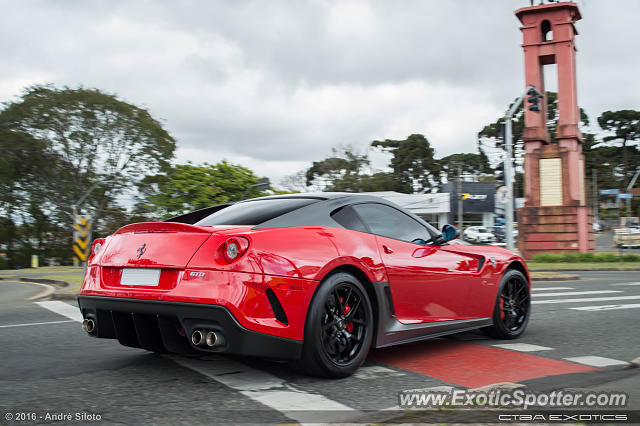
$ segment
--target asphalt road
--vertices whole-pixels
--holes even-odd
[[[52,423],[57,424],[136,424],[140,423],[171,424],[240,423],[271,424],[339,421],[378,415],[368,411],[389,409],[397,405],[399,391],[447,386],[462,389],[475,388],[500,382],[523,383],[533,390],[544,391],[562,388],[624,391],[630,395],[630,409],[640,410],[640,368],[630,368],[625,363],[640,356],[640,276],[638,272],[589,272],[579,281],[534,283],[533,312],[527,332],[520,339],[508,342],[491,339],[477,332],[374,351],[364,367],[354,376],[340,380],[326,380],[300,375],[283,363],[247,358],[221,357],[195,358],[160,356],[145,351],[122,347],[116,341],[90,338],[81,330],[76,309],[60,301],[38,304],[28,299],[41,291],[41,287],[4,280],[0,284],[0,424]],[[21,415],[26,421],[16,421]]]

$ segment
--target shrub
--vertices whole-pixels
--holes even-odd
[[[602,253],[597,256],[599,262],[616,262],[620,261],[620,256],[619,256],[615,253]]]
[[[623,254],[621,257],[623,261],[628,262],[633,262],[640,261],[640,255],[636,254]]]
[[[533,262],[548,263],[554,263],[559,261],[557,256],[556,254],[546,253],[542,253],[544,254],[540,254],[533,256],[532,260]]]
[[[572,252],[568,253],[544,253],[533,256],[532,262],[545,263],[603,263],[618,262],[622,261],[627,262],[635,262],[640,261],[640,254],[631,254],[631,253],[620,255],[614,252],[608,253],[598,253],[588,252],[584,253],[576,252]]]

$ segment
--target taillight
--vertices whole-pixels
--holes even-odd
[[[89,257],[89,261],[91,261],[99,252],[102,246],[104,245],[105,239],[100,238],[95,240],[94,241],[92,245],[91,252]]]
[[[221,246],[222,252],[224,258],[228,263],[232,263],[239,259],[246,251],[249,245],[249,239],[242,237],[233,237],[226,240],[224,244]]]

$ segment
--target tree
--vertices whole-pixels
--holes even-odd
[[[458,174],[458,167],[460,167],[463,174],[468,176],[470,175],[476,178],[479,178],[484,175],[492,175],[493,171],[490,166],[487,157],[482,153],[460,153],[447,156],[439,160],[443,176],[447,181],[451,181],[457,178]]]
[[[332,148],[332,155],[324,160],[313,162],[313,166],[306,171],[306,187],[318,187],[322,190],[327,191],[350,192],[369,192],[388,191],[411,192],[411,188],[396,177],[394,173],[384,172],[377,172],[372,174],[368,167],[370,163],[367,154],[359,154],[351,147]]]
[[[205,163],[201,165],[195,165],[190,163],[173,166],[164,174],[152,176],[145,178],[139,187],[140,195],[135,213],[158,218],[166,218],[183,214],[187,212],[211,206],[240,200],[244,194],[248,198],[263,195],[260,191],[250,188],[258,179],[250,169],[223,161],[216,164]]]
[[[438,162],[434,157],[435,151],[431,146],[425,136],[418,134],[413,134],[402,140],[395,140],[387,139],[383,141],[372,141],[371,146],[392,154],[390,165],[393,170],[394,178],[403,184],[404,192],[414,192],[418,193],[430,191],[439,184],[440,166]]]
[[[504,145],[504,117],[499,117],[495,122],[485,125],[478,134],[478,143],[479,151],[487,157],[490,165],[495,169],[497,166],[501,166],[505,159],[506,153]],[[522,182],[522,167],[524,156],[524,143],[523,139],[524,121],[524,101],[516,110],[512,119],[513,156],[512,160],[516,166],[516,186],[515,188],[516,196],[523,196],[524,188],[517,182]],[[559,116],[558,107],[558,98],[556,92],[546,92],[547,112],[547,126],[549,130],[550,138],[550,143],[556,143],[555,132]],[[580,107],[580,124],[583,126],[589,126],[589,119],[584,110]],[[511,108],[517,99],[514,100],[507,109]]]
[[[369,160],[367,154],[360,154],[354,151],[352,147],[346,147],[332,148],[332,155],[320,161],[313,161],[312,166],[306,172],[306,186],[316,185],[327,191],[335,191],[360,192],[360,182],[361,176],[366,172],[365,167],[369,166]]]
[[[306,170],[302,170],[290,175],[284,176],[278,183],[280,187],[289,192],[307,192],[309,188],[307,184]]]
[[[629,145],[635,145],[640,139],[640,111],[632,110],[620,110],[618,111],[605,111],[598,119],[598,123],[601,128],[606,131],[613,132],[613,135],[605,136],[602,141],[606,144],[609,142],[616,142],[621,144],[623,165],[622,166],[623,183],[625,188],[633,174],[635,167],[631,168],[629,161]],[[637,152],[637,149],[632,150]]]
[[[2,114],[0,117],[0,243],[5,245],[8,266],[12,268],[18,265],[16,257],[20,246],[26,245],[31,246],[31,241],[37,240],[39,244],[35,247],[31,247],[34,254],[42,254],[43,233],[47,227],[48,217],[43,212],[41,207],[47,194],[47,189],[51,176],[51,164],[55,163],[56,155],[47,154],[45,144],[27,134],[10,130],[10,123],[2,121]],[[31,238],[23,232],[27,229],[18,225],[31,217],[35,220],[35,226],[31,229],[38,233]]]
[[[500,117],[496,121],[485,126],[478,134],[478,140],[480,151],[483,152],[492,160],[496,152],[500,155],[504,155],[504,118]],[[513,154],[515,160],[521,159],[524,153],[524,143],[522,138],[524,127],[524,101],[516,110],[512,119],[512,135],[514,146]],[[546,92],[547,110],[547,125],[550,137],[550,143],[556,143],[555,138],[557,123],[559,117],[558,106],[558,98],[556,92]],[[584,110],[580,107],[580,124],[584,126],[589,126],[589,119]],[[514,100],[507,109],[509,109],[517,99]]]
[[[156,174],[167,167],[175,149],[175,141],[146,110],[120,100],[114,95],[103,93],[96,89],[57,88],[51,85],[28,87],[18,100],[3,105],[0,116],[0,230],[10,263],[14,266],[24,262],[14,262],[19,253],[45,256],[71,260],[71,239],[72,205],[95,183],[95,189],[83,205],[96,219],[103,211],[103,218],[113,223],[122,219],[123,210],[117,203],[117,196],[149,174]]]
[[[130,187],[147,175],[155,174],[167,167],[175,149],[175,141],[157,120],[153,119],[147,110],[119,100],[115,95],[104,93],[96,89],[73,89],[66,87],[60,89],[50,85],[28,87],[18,101],[7,104],[1,114],[0,122],[6,123],[11,132],[24,134],[42,143],[46,154],[57,156],[57,161],[50,165],[54,179],[48,183],[55,195],[49,200],[70,220],[71,207],[93,183],[103,182],[86,201],[96,210],[103,208],[107,199]]]

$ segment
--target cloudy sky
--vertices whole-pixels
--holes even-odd
[[[524,87],[520,27],[512,11],[529,4],[529,0],[385,0],[375,1],[353,0],[318,1],[311,0],[143,1],[0,1],[0,101],[13,101],[25,86],[38,83],[99,88],[150,110],[178,141],[177,162],[216,162],[224,159],[250,167],[275,182],[325,157],[335,145],[351,145],[364,151],[373,139],[403,138],[412,133],[424,133],[437,150],[437,157],[476,150],[476,135],[483,125],[496,119]],[[584,19],[578,23],[578,67],[579,101],[593,120],[604,110],[640,109],[640,0],[578,0]],[[376,166],[383,166],[383,159],[376,158]]]

